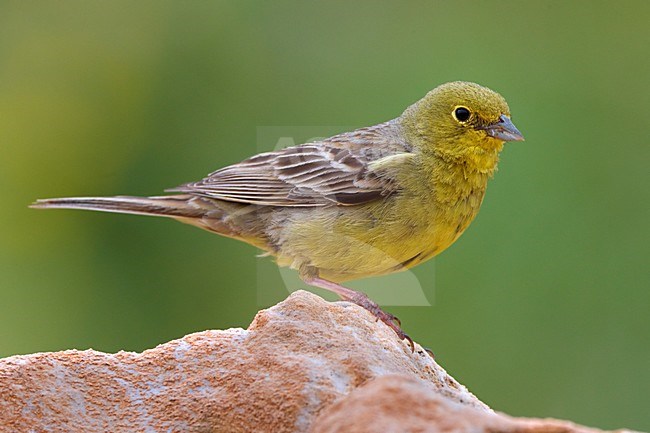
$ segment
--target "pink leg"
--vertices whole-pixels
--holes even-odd
[[[365,294],[345,287],[336,283],[318,277],[310,276],[303,276],[303,281],[307,284],[325,289],[337,294],[343,299],[354,303],[367,310],[377,318],[394,330],[400,339],[406,339],[411,348],[412,352],[414,351],[414,344],[411,338],[401,330],[401,324],[398,318],[391,314],[385,312],[373,301]]]

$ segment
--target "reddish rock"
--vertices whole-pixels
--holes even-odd
[[[33,354],[0,359],[0,432],[275,432],[299,432],[370,431],[429,432],[433,422],[451,428],[486,429],[487,422],[547,426],[540,421],[521,421],[497,415],[453,379],[417,344],[415,353],[386,326],[361,308],[346,302],[329,303],[310,293],[299,291],[274,307],[259,312],[248,330],[236,329],[195,333],[141,353],[123,352],[108,354],[91,350]],[[377,427],[379,421],[400,427],[395,430]],[[557,425],[568,426],[554,421],[547,431],[559,431]],[[453,414],[463,414],[462,421]]]
[[[467,433],[593,433],[601,431],[580,426],[564,421],[517,418],[459,403],[432,390],[420,381],[404,375],[386,375],[370,381],[323,410],[313,423],[311,433],[377,433],[440,433],[444,432]]]

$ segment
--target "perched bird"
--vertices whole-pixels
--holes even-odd
[[[147,197],[130,196],[44,199],[31,204],[35,208],[71,208],[169,217],[221,235],[244,241],[276,257],[278,265],[296,269],[305,283],[326,289],[365,308],[389,326],[413,347],[412,341],[402,330],[397,318],[385,312],[364,294],[341,286],[344,281],[402,271],[428,260],[446,249],[462,234],[479,211],[489,179],[496,169],[499,155],[506,141],[523,141],[523,136],[511,121],[509,108],[503,97],[490,89],[468,82],[451,82],[439,86],[405,110],[401,116],[384,123],[347,132],[325,139],[253,156],[241,162],[215,171],[202,180],[170,189],[174,195]]]

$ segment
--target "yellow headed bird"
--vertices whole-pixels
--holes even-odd
[[[389,326],[413,347],[411,339],[402,331],[398,320],[363,294],[340,285],[344,281],[402,271],[431,258],[443,251],[459,237],[478,213],[489,179],[496,169],[500,151],[506,141],[523,141],[523,136],[511,121],[509,108],[503,97],[490,89],[468,82],[451,82],[439,86],[408,108],[397,118],[377,125],[343,133],[326,139],[253,156],[239,163],[215,171],[202,180],[171,189],[173,195],[149,197],[128,196],[48,199],[35,201],[33,208],[71,208],[169,217],[218,234],[247,242],[276,257],[278,265],[296,269],[305,283],[332,291],[342,298],[364,307]]]

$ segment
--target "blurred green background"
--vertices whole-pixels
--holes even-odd
[[[508,144],[479,216],[460,241],[435,260],[414,270],[434,307],[390,307],[414,339],[431,348],[446,369],[492,407],[515,415],[560,417],[603,428],[626,427],[650,431],[650,279],[648,269],[650,62],[650,2],[543,1],[387,2],[162,2],[4,2],[0,3],[0,181],[3,202],[0,214],[0,356],[71,348],[139,351],[198,330],[247,326],[258,309],[284,299],[279,276],[268,281],[271,296],[260,306],[256,276],[259,261],[254,248],[167,220],[73,211],[37,211],[26,208],[34,198],[123,194],[152,195],[274,146],[276,141],[258,143],[258,126],[308,127],[329,135],[333,125],[365,126],[392,118],[436,85],[458,79],[476,81],[503,93],[527,142]]]

